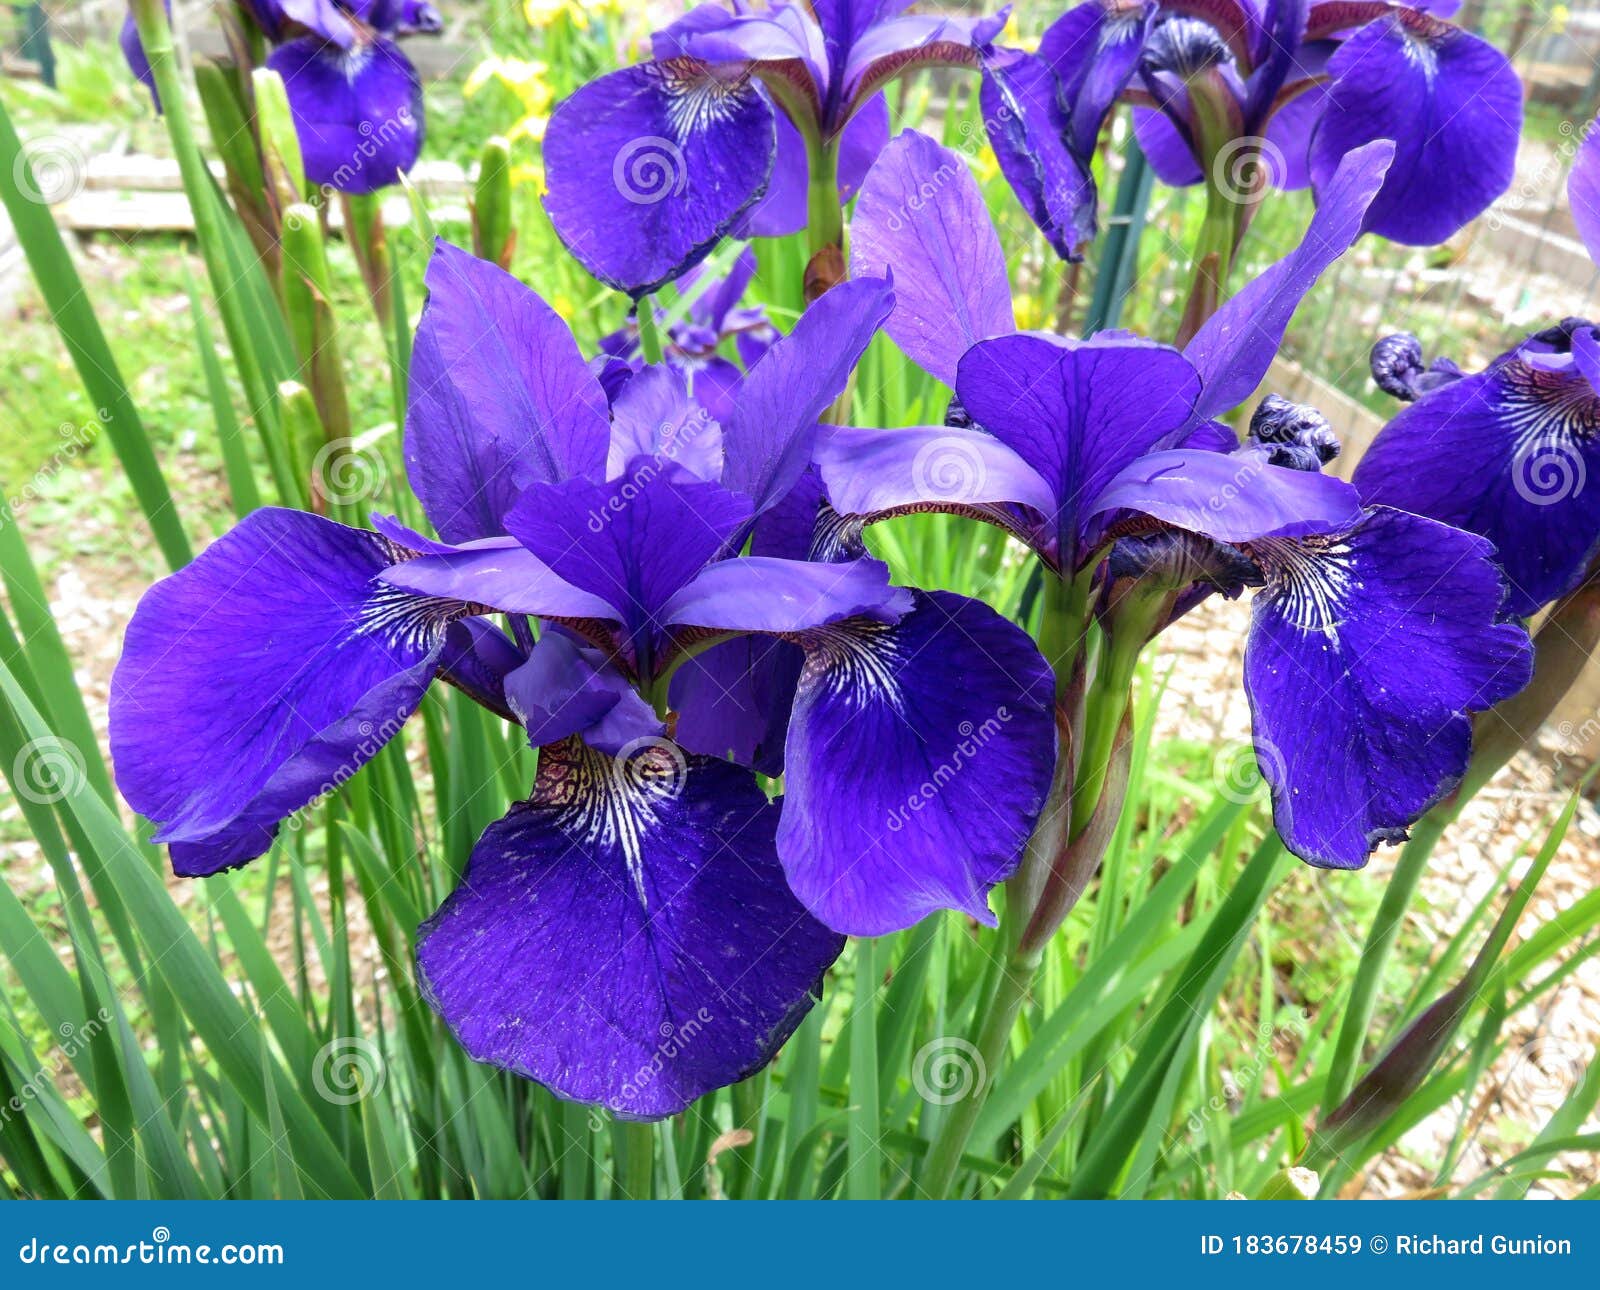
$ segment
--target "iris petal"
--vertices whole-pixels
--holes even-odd
[[[253,513],[188,566],[150,588],[134,614],[111,686],[111,746],[119,787],[136,811],[161,825],[156,839],[179,845],[173,859],[180,873],[197,876],[240,864],[267,849],[277,822],[343,782],[380,749],[418,705],[436,671],[449,623],[475,610],[459,602],[406,593],[383,581],[381,574],[406,555],[380,536],[296,511],[266,509]]]
[[[885,149],[863,187],[852,222],[851,253],[853,271],[859,276],[893,277],[896,301],[885,328],[904,352],[933,377],[953,386],[960,357],[975,341],[1016,330],[1004,252],[983,196],[963,159],[918,131],[906,130]]]
[[[1268,588],[1256,597],[1244,664],[1259,765],[1273,795],[1275,825],[1291,851],[1319,867],[1360,868],[1378,843],[1403,840],[1406,829],[1461,778],[1470,752],[1470,709],[1488,706],[1519,690],[1531,674],[1531,649],[1521,628],[1496,622],[1505,590],[1487,541],[1415,515],[1381,508],[1347,535],[1252,545],[1251,553],[1267,574]]]
[[[1074,345],[1030,334],[984,340],[968,352],[959,365],[957,394],[969,415],[1021,458],[1044,480],[1054,498],[1054,527],[1064,568],[1071,572],[1087,551],[1092,503],[1123,468],[1178,433],[1190,422],[1201,378],[1182,354],[1154,343],[1120,338]]]
[[[562,1098],[601,1105],[627,1119],[657,1119],[682,1110],[700,1096],[751,1074],[768,1062],[819,996],[824,974],[845,943],[808,915],[788,890],[773,850],[778,812],[747,771],[654,741],[617,760],[572,742],[544,751],[532,797],[488,829],[475,847],[460,886],[420,931],[417,961],[427,997],[472,1057],[536,1080]]]
[[[1522,87],[1506,57],[1479,38],[1432,17],[1395,8],[1345,40],[1329,61],[1328,102],[1311,145],[1311,174],[1319,195],[1346,154],[1375,139],[1395,139],[1397,155],[1383,188],[1367,215],[1366,228],[1394,241],[1429,246],[1444,241],[1482,211],[1511,184],[1522,119]]]
[[[744,67],[675,59],[639,64],[593,80],[563,102],[549,120],[544,144],[547,190],[545,205],[564,245],[595,277],[637,298],[654,290],[704,259],[720,239],[764,194],[772,168],[775,141],[773,111]]]
[[[1569,358],[1544,356],[1538,363],[1516,353],[1481,374],[1464,377],[1431,392],[1403,410],[1378,436],[1355,471],[1354,483],[1367,504],[1396,506],[1488,537],[1512,587],[1506,611],[1524,617],[1567,591],[1581,578],[1600,539],[1600,395]]]
[[[311,183],[355,194],[371,193],[393,184],[416,163],[424,137],[424,111],[420,76],[397,44],[383,37],[345,49],[310,35],[281,45],[268,56],[267,65],[282,76],[302,153],[306,177]]]
[[[1056,756],[1051,671],[1027,635],[982,603],[946,593],[916,593],[916,609],[896,626],[848,625],[811,636],[786,748],[786,793],[777,844],[791,887],[811,912],[836,930],[864,936],[895,932],[942,908],[959,910],[992,925],[986,893],[1014,871],[1045,797]]]
[[[428,300],[419,323],[411,366],[405,449],[409,479],[435,529],[451,544],[503,535],[503,518],[528,483],[603,476],[610,433],[605,392],[588,368],[566,323],[532,290],[497,267],[439,239],[427,269]]]

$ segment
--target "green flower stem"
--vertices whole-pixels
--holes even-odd
[[[622,1199],[647,1200],[653,1197],[654,1179],[655,1125],[645,1122],[618,1122],[615,1127],[614,1146],[621,1156],[617,1164],[617,1181]]]
[[[838,139],[826,142],[808,138],[807,151],[810,174],[808,186],[808,240],[810,256],[815,256],[829,247],[838,247],[842,250],[844,238],[843,214],[838,191]]]
[[[1412,828],[1411,837],[1401,853],[1365,942],[1328,1073],[1322,1101],[1323,1107],[1336,1107],[1344,1101],[1353,1087],[1354,1075],[1371,1022],[1385,969],[1406,913],[1414,897],[1426,865],[1442,835],[1459,811],[1459,804],[1447,800],[1424,817]]]
[[[651,297],[647,296],[637,302],[637,323],[641,353],[646,364],[657,365],[663,361],[664,351],[663,343],[655,317],[654,302]]]

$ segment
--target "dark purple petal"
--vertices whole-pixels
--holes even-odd
[[[911,592],[890,586],[888,566],[872,558],[840,563],[818,563],[769,557],[747,556],[710,565],[667,602],[659,616],[668,627],[747,633],[792,634],[832,625],[847,619],[867,618],[890,624],[912,610]]]
[[[1600,132],[1591,129],[1585,135],[1578,149],[1569,178],[1568,189],[1569,203],[1573,220],[1592,258],[1600,264]]]
[[[515,717],[523,724],[534,747],[550,746],[578,733],[591,748],[615,755],[631,744],[661,737],[665,727],[620,671],[608,665],[600,651],[585,648],[556,629],[543,635],[524,664],[505,679],[505,694]]]
[[[439,240],[427,270],[428,299],[417,332],[411,366],[405,449],[409,479],[436,531],[451,543],[502,535],[504,516],[527,484],[604,475],[609,431],[605,392],[587,366],[565,322],[532,290],[496,266]]]
[[[1314,56],[1304,49],[1303,42],[1310,5],[1308,0],[1269,0],[1258,24],[1256,48],[1243,107],[1243,117],[1247,132],[1256,133],[1287,81],[1310,78],[1314,75]]]
[[[482,619],[472,618],[452,623],[447,631],[438,666],[440,678],[461,690],[483,706],[509,720],[512,714],[505,696],[505,679],[525,662],[526,654],[500,630]]]
[[[1366,504],[1398,507],[1481,535],[1491,541],[1512,588],[1506,610],[1523,617],[1572,588],[1581,579],[1600,537],[1600,397],[1571,359],[1557,366],[1549,356],[1513,355],[1482,374],[1465,377],[1432,392],[1405,409],[1382,430],[1357,467],[1353,481]]]
[[[1506,56],[1483,40],[1437,19],[1395,8],[1348,38],[1329,61],[1328,102],[1312,142],[1311,167],[1319,198],[1345,154],[1376,139],[1395,139],[1397,154],[1383,188],[1367,214],[1366,228],[1394,241],[1430,246],[1445,240],[1489,206],[1511,184],[1522,119],[1522,87]]]
[[[367,194],[393,184],[417,162],[424,136],[424,114],[421,81],[413,65],[394,42],[381,38],[345,51],[311,35],[281,45],[268,56],[268,66],[283,78],[303,157],[306,177],[311,183],[355,194]]]
[[[577,480],[561,485],[531,485],[506,519],[509,531],[563,581],[608,602],[624,629],[626,656],[641,674],[648,674],[657,657],[664,605],[708,563],[729,548],[730,540],[747,525],[752,515],[748,499],[698,480],[650,458],[639,458],[623,477],[599,485]]]
[[[653,1119],[674,1114],[708,1092],[746,1077],[768,1062],[811,1006],[844,942],[806,914],[789,891],[773,851],[778,812],[745,769],[682,752],[660,739],[618,761],[573,742],[543,752],[533,796],[487,830],[475,848],[461,884],[419,933],[418,966],[426,995],[470,1056],[542,1083],[561,1098],[601,1105],[628,1119]]]
[[[1184,351],[1204,380],[1204,390],[1196,409],[1198,416],[1212,417],[1236,407],[1251,395],[1266,375],[1296,309],[1323,272],[1353,244],[1363,231],[1363,220],[1379,194],[1394,155],[1393,144],[1380,139],[1344,156],[1332,178],[1325,184],[1306,234],[1288,256],[1249,282],[1202,326]]]
[[[1086,161],[1094,154],[1103,124],[1135,71],[1158,5],[1152,0],[1088,0],[1063,14],[1045,31],[1038,48],[1038,56],[1052,67],[1060,83],[1063,101],[1071,105],[1068,127],[1068,146],[1075,155]]]
[[[724,426],[725,485],[753,499],[758,514],[776,504],[792,490],[809,463],[817,420],[846,386],[860,356],[893,308],[894,296],[886,280],[859,277],[832,288],[806,310],[790,334],[777,341],[744,378],[733,414]]]
[[[403,593],[380,577],[403,554],[380,536],[296,511],[266,509],[253,513],[188,566],[151,587],[134,613],[111,687],[111,746],[119,787],[133,809],[160,825],[156,840],[187,844],[175,860],[181,872],[195,876],[244,862],[268,846],[275,823],[343,782],[379,750],[418,705],[433,676],[449,623],[472,610],[463,604]]]
[[[1420,517],[1383,508],[1346,536],[1253,544],[1250,551],[1267,575],[1267,588],[1256,597],[1244,668],[1260,768],[1273,794],[1275,825],[1290,849],[1312,864],[1359,869],[1378,843],[1403,840],[1406,828],[1454,786],[1464,771],[1470,751],[1469,709],[1493,704],[1520,689],[1531,673],[1531,649],[1521,628],[1497,622],[1504,588],[1487,541]]]
[[[946,593],[917,594],[917,609],[895,626],[840,626],[811,638],[788,737],[785,789],[778,847],[791,886],[804,905],[829,926],[858,936],[895,932],[942,908],[956,909],[993,926],[986,894],[1014,872],[1046,795],[1055,760],[1052,673],[1027,634],[981,603]]]
[[[953,386],[959,357],[976,341],[1016,330],[1005,256],[983,196],[962,158],[917,131],[907,130],[885,149],[863,187],[851,224],[851,264],[855,275],[893,278],[896,302],[885,328],[907,356],[936,378]]]
[[[1361,518],[1361,505],[1355,488],[1331,476],[1269,464],[1262,449],[1225,453],[1187,449],[1154,452],[1130,464],[1100,495],[1094,507],[1097,514],[1126,509],[1229,544],[1265,537],[1286,537],[1349,531]]]
[[[1001,169],[1016,196],[1057,254],[1064,260],[1081,259],[1081,248],[1096,234],[1097,194],[1093,177],[1085,161],[1073,155],[1065,143],[1069,122],[1059,97],[1059,85],[1049,65],[1035,56],[1007,49],[985,59],[980,101],[986,128]]]
[[[1093,502],[1127,465],[1180,432],[1191,420],[1201,381],[1191,364],[1175,350],[1149,342],[1120,339],[1071,344],[1030,334],[983,340],[960,363],[956,392],[970,417],[1016,453],[1043,478],[1054,496],[1053,525],[1064,570],[1073,571],[1084,555]]]
[[[673,463],[700,479],[714,482],[720,479],[723,468],[722,432],[719,423],[689,395],[687,379],[681,371],[664,366],[646,368],[629,381],[616,398],[606,470],[609,478],[621,476],[638,456],[655,458],[663,467]]]
[[[588,83],[560,105],[550,119],[545,138],[546,208],[563,243],[595,277],[637,298],[672,280],[707,256],[719,240],[764,193],[773,164],[775,119],[765,97],[743,67],[712,66],[679,59],[628,67]]]

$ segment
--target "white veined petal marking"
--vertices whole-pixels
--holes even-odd
[[[892,625],[876,623],[852,623],[805,634],[806,659],[801,682],[827,686],[850,707],[863,708],[874,702],[885,704],[897,712],[903,712],[903,697],[897,677],[903,659],[899,640]]]
[[[420,595],[375,579],[373,592],[362,605],[352,634],[354,638],[375,637],[392,649],[425,653],[434,646],[446,628],[457,619],[470,615],[474,608],[454,599]]]
[[[1505,384],[1509,393],[1499,401],[1499,412],[1514,434],[1513,459],[1521,459],[1542,452],[1559,452],[1577,442],[1593,439],[1600,430],[1600,399],[1587,381],[1575,372],[1548,372],[1519,362],[1507,367]]]
[[[648,906],[642,858],[648,833],[663,822],[658,808],[682,794],[689,770],[688,761],[681,749],[664,738],[644,738],[625,745],[615,757],[591,748],[575,738],[541,750],[541,764],[532,802],[554,810],[553,825],[576,843],[591,851],[620,851],[641,906]]]
[[[1345,538],[1310,537],[1299,539],[1267,539],[1249,544],[1249,552],[1263,571],[1267,582],[1260,595],[1268,599],[1287,623],[1303,632],[1323,634],[1336,648],[1339,642],[1339,631],[1349,607],[1350,593],[1356,586],[1352,547]]]
[[[734,119],[756,93],[748,73],[729,74],[687,58],[666,60],[656,68],[668,98],[668,116],[674,136],[680,145],[685,145],[693,134]]]

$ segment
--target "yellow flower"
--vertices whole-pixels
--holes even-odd
[[[579,3],[575,0],[524,0],[523,7],[526,20],[534,28],[545,29],[565,15],[575,30],[587,30],[592,15],[616,13],[621,11],[621,0],[591,0],[587,3]]]

